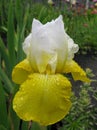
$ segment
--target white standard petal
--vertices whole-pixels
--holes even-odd
[[[64,24],[62,20],[62,16],[60,16],[54,21],[53,19],[52,21],[47,23],[44,25],[39,22],[40,21],[35,20],[33,21],[32,26],[32,39],[30,47],[30,52],[29,61],[30,59],[32,66],[33,64],[33,59],[35,63],[34,69],[37,68],[41,73],[45,72],[48,65],[51,67],[51,70],[53,74],[57,69],[57,71],[61,71],[63,67],[67,57],[67,51],[68,47],[67,43],[68,43],[67,39],[65,39],[64,34],[65,36]]]
[[[74,54],[78,52],[79,48],[78,44],[75,44],[72,38],[71,38],[66,34],[68,42],[68,58],[66,59],[71,60],[74,58]]]
[[[57,19],[50,21],[52,22],[47,22],[47,23],[43,25],[41,22],[35,19],[33,21],[32,25],[32,29],[31,33],[25,40],[23,46],[24,51],[27,55],[29,61],[30,61],[33,70],[38,72],[40,73],[44,73],[50,71],[52,72],[50,73],[61,72],[63,68],[65,63],[66,63],[66,60],[74,58],[73,57],[75,52],[76,53],[78,51],[78,47],[73,41],[67,34],[64,29],[64,25],[61,14]],[[47,70],[48,69],[50,70]]]
[[[32,33],[37,33],[37,32],[43,25],[41,22],[34,18],[33,20],[32,27]]]
[[[29,51],[31,43],[32,39],[31,41],[32,36],[31,32],[26,38],[23,44],[23,49],[26,55],[28,56],[29,55]]]

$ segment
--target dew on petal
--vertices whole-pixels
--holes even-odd
[[[20,100],[23,100],[23,97],[21,97]]]
[[[17,107],[16,103],[15,105],[14,103],[14,109],[18,108]]]

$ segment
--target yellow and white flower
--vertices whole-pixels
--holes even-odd
[[[31,32],[25,40],[23,44],[23,49],[27,57],[21,62],[14,67],[12,74],[12,78],[15,83],[20,84],[20,88],[18,92],[16,94],[13,101],[13,108],[17,114],[20,118],[26,121],[28,121],[32,120],[38,122],[43,125],[48,125],[53,124],[65,117],[69,111],[71,107],[71,103],[70,99],[71,93],[71,84],[69,80],[64,76],[63,77],[62,73],[71,73],[75,81],[76,80],[81,80],[87,82],[91,81],[86,77],[86,74],[82,68],[73,60],[74,55],[78,50],[78,45],[74,43],[74,42],[67,34],[64,29],[64,24],[62,20],[62,16],[59,16],[56,20],[52,20],[52,21],[45,24],[44,25],[38,21],[39,20],[34,19],[32,25],[32,30]]]
[[[53,5],[54,4],[53,0],[48,0],[48,4]]]

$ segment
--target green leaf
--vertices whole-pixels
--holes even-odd
[[[23,58],[22,44],[23,40],[23,36],[22,31],[24,23],[23,22],[23,16],[24,18],[23,13],[23,7],[20,0],[16,0],[15,3],[16,7],[15,5],[15,11],[17,23],[17,32],[18,38],[17,36],[18,40],[17,38],[17,45],[18,43],[17,48],[17,62],[21,61]]]
[[[9,130],[6,128],[2,125],[0,125],[0,130]]]
[[[11,124],[11,128],[13,128],[13,130],[19,130],[20,120],[19,118],[14,111],[12,107],[12,101],[9,109],[9,114],[10,112],[9,116],[10,114],[9,121],[10,119],[9,123]]]
[[[12,69],[15,64],[15,58],[16,60],[15,55],[15,51],[14,38],[14,24],[13,11],[14,13],[13,7],[12,0],[10,0],[9,8],[8,13],[8,30],[7,35],[8,49],[9,55],[11,66]]]
[[[17,19],[18,24],[17,29],[16,39],[17,43],[16,48],[17,46],[17,62],[21,61],[24,57],[24,53],[22,47],[23,40],[24,38],[25,28],[27,24],[29,13],[29,7],[28,5],[25,12],[25,16],[24,14],[22,21],[24,21],[22,23],[21,25],[19,21],[21,21],[21,20]],[[17,6],[18,4],[19,6],[20,8],[20,3],[19,2],[21,1],[18,0]],[[21,19],[22,17],[22,13],[21,14]],[[22,10],[20,11],[22,12]]]
[[[21,28],[22,24],[22,20],[23,16],[22,18],[23,11],[22,13],[23,7],[21,1],[22,0],[16,0],[15,3],[15,10],[16,18],[19,28]]]
[[[1,128],[0,130],[4,130],[3,129],[5,127],[7,128],[8,123],[7,110],[6,102],[5,95],[3,88],[3,86],[0,80],[0,125],[4,125],[2,126],[0,126],[2,129]],[[3,127],[3,126],[4,126],[4,127]]]
[[[22,126],[22,130],[28,130],[28,122],[24,121],[23,120]]]
[[[44,5],[40,11],[38,18],[40,21],[44,21],[42,20],[46,17],[44,16],[47,16],[46,12],[47,14],[47,9]]]
[[[12,84],[8,77],[5,73],[3,69],[2,69],[0,65],[0,77],[3,82],[4,82],[5,86],[3,87],[7,87],[6,88],[9,93],[13,93],[14,91],[13,85]]]
[[[7,73],[8,71],[9,77],[11,73],[10,63],[9,61],[9,57],[7,53],[7,49],[4,44],[0,36],[0,51],[1,55],[4,60],[4,61],[6,68]]]

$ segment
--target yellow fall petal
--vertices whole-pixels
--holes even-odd
[[[29,74],[33,72],[30,65],[28,60],[26,59],[24,60],[15,66],[12,73],[12,79],[15,83],[20,84],[24,82],[27,78]]]
[[[63,76],[59,74],[53,75],[47,75],[35,73],[33,74],[31,74],[27,80],[22,84],[19,91],[17,92],[13,101],[13,108],[16,112],[18,116],[22,119],[26,121],[32,120],[38,122],[42,125],[49,125],[55,123],[63,118],[68,112],[71,106],[70,95],[71,97],[71,84],[66,77]]]
[[[86,82],[90,82],[90,81],[89,77],[88,79],[85,72],[75,61],[71,60],[72,61],[67,61],[64,67],[64,68],[63,72],[68,73],[72,73],[72,75],[75,81],[76,80],[80,80]]]

